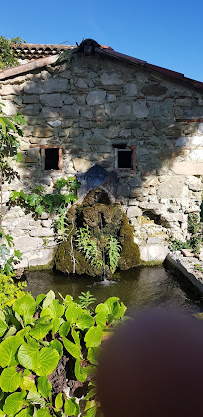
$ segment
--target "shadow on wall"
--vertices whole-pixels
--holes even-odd
[[[136,146],[136,167],[134,172],[118,173],[117,197],[125,205],[127,199],[136,199],[145,204],[144,210],[150,210],[150,204],[157,204],[157,209],[152,209],[154,213],[158,212],[158,205],[165,194],[170,206],[170,187],[177,189],[171,194],[172,199],[181,198],[186,175],[198,174],[197,164],[202,151],[203,131],[203,108],[197,104],[202,102],[200,92],[163,77],[157,81],[157,74],[120,62],[115,67],[115,62],[110,58],[104,59],[92,57],[78,57],[78,61],[73,61],[68,69],[65,63],[39,70],[27,75],[26,81],[21,77],[17,77],[9,98],[15,103],[15,109],[24,115],[27,121],[21,145],[24,163],[19,166],[20,182],[9,187],[23,187],[26,192],[37,185],[44,185],[47,193],[53,192],[53,186],[57,178],[69,175],[82,176],[90,167],[98,164],[109,171],[115,171],[115,148],[120,146],[127,147]],[[53,152],[52,157],[57,159],[62,146],[61,169],[50,169],[45,161],[49,152]]]

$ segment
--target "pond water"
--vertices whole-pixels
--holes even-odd
[[[65,275],[62,273],[44,270],[32,271],[27,272],[26,278],[28,283],[27,290],[32,292],[33,295],[36,296],[41,293],[47,293],[51,288],[59,298],[58,293],[64,295],[71,294],[75,301],[82,291],[89,291],[97,299],[96,303],[104,302],[108,297],[115,296],[119,297],[128,308],[128,314],[139,309],[156,306],[179,308],[188,310],[192,312],[196,312],[203,311],[203,303],[200,296],[190,287],[182,274],[173,274],[170,269],[165,268],[162,266],[154,266],[152,267],[137,267],[127,271],[121,271],[115,274],[113,281],[95,281],[94,278],[88,277]]]

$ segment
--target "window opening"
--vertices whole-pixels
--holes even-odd
[[[50,148],[46,149],[45,150],[45,170],[52,170],[50,169],[58,170],[59,168],[59,149],[55,148]]]
[[[128,146],[130,147],[123,145],[114,145],[115,149],[115,169],[118,170],[123,170],[130,171],[128,170],[134,171],[135,169],[135,146]]]

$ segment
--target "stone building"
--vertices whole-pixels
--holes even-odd
[[[24,160],[17,167],[20,177],[10,184],[4,185],[3,193],[5,207],[9,197],[10,191],[22,188],[27,191],[36,184],[45,186],[47,192],[52,192],[56,179],[69,175],[74,175],[80,178],[94,165],[99,165],[109,172],[116,172],[118,180],[114,199],[120,203],[134,228],[134,239],[140,248],[142,260],[163,260],[167,252],[167,238],[171,234],[180,239],[187,239],[187,226],[188,212],[200,212],[203,168],[203,83],[187,78],[182,74],[159,67],[138,59],[115,52],[112,48],[100,45],[91,40],[87,40],[73,50],[74,54],[70,62],[64,57],[58,62],[59,53],[65,49],[70,51],[72,47],[57,45],[39,45],[25,44],[20,46],[16,52],[19,58],[20,65],[0,72],[0,102],[4,104],[5,114],[12,115],[18,112],[24,115],[27,123],[24,128],[24,136],[21,140],[21,150]],[[45,264],[51,259],[53,238],[52,220],[44,213],[41,219],[35,220],[18,206],[7,211],[3,221],[4,227],[13,234],[16,247],[23,252],[23,266]],[[83,183],[78,195],[81,199],[84,195]]]

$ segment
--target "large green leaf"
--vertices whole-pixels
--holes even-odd
[[[78,318],[83,312],[82,307],[78,306],[74,303],[71,303],[67,309],[65,315],[69,323],[70,322],[72,324],[76,323],[76,322]]]
[[[8,327],[6,323],[2,320],[0,318],[0,337],[2,337],[7,329]]]
[[[101,326],[98,325],[98,326],[90,328],[86,334],[84,339],[86,344],[87,349],[88,348],[93,347],[98,347],[101,343],[103,335],[103,332]]]
[[[85,417],[95,417],[97,412],[97,407],[95,404],[93,407],[89,408],[85,414]]]
[[[15,367],[8,367],[3,370],[0,377],[0,383],[1,389],[5,392],[12,392],[16,391],[20,384],[21,380],[21,374],[17,372]]]
[[[114,317],[119,311],[120,307],[119,302],[119,298],[117,297],[112,297],[108,298],[105,302],[104,305],[106,305],[108,309],[108,313],[113,315]]]
[[[23,392],[19,392],[13,393],[6,398],[4,408],[3,406],[3,411],[10,417],[12,417],[22,409],[23,405],[23,401],[25,394],[25,392],[21,391]]]
[[[64,312],[65,307],[58,301],[60,300],[53,300],[52,303],[49,304],[50,314],[52,318],[58,318],[62,316]]]
[[[34,337],[37,340],[41,340],[48,334],[52,327],[52,323],[44,324],[38,323],[40,324],[36,324],[35,328],[34,328],[30,331],[30,335]]]
[[[102,330],[103,329],[106,327],[107,317],[106,313],[104,312],[100,312],[96,314],[95,318],[96,324],[101,326]]]
[[[49,382],[47,377],[46,376],[42,376],[38,378],[38,390],[39,394],[41,394],[44,398],[48,398],[50,396],[52,387],[51,383]]]
[[[76,402],[74,397],[71,398],[67,400],[65,400],[65,404],[64,409],[67,416],[78,416],[79,412],[79,407],[77,403]]]
[[[87,377],[87,373],[85,372],[84,371],[84,367],[83,369],[80,365],[80,361],[78,358],[75,363],[75,371],[74,369],[75,373],[76,379],[80,381],[81,382],[85,382]]]
[[[26,368],[27,368],[34,371],[40,364],[39,349],[40,348],[36,347],[23,343],[20,347],[18,353],[18,359],[20,364]]]
[[[54,335],[59,329],[61,323],[61,319],[57,317],[55,317],[52,321],[52,335]]]
[[[59,340],[55,339],[51,341],[50,346],[51,348],[56,350],[59,354],[60,359],[61,358],[63,354],[63,346],[61,342]]]
[[[39,365],[36,369],[35,367],[35,372],[40,376],[46,376],[51,374],[57,366],[58,364],[59,358],[59,354],[56,350],[51,348],[52,347],[45,347],[41,349],[39,355]]]
[[[80,348],[80,332],[75,330],[74,327],[72,327],[71,334],[76,345],[78,345]]]
[[[49,307],[49,306],[55,298],[55,294],[51,289],[47,294],[43,302],[43,309]]]
[[[70,323],[67,321],[62,324],[61,325],[59,329],[59,335],[62,337],[66,337],[68,334],[70,330]]]
[[[51,413],[50,415],[48,408],[41,408],[37,410],[37,417],[51,417]]]
[[[100,350],[100,348],[98,347],[91,347],[88,349],[88,353],[87,358],[91,364],[96,365],[98,364],[98,358]]]
[[[27,398],[27,400],[30,400],[28,401],[34,404],[39,404],[44,407],[45,405],[45,399],[41,397],[41,396],[37,391],[37,390],[36,386],[33,386],[28,393]]]
[[[63,397],[62,393],[58,393],[60,394],[57,394],[55,401],[55,406],[58,410],[59,409],[63,406]]]
[[[80,359],[80,352],[81,354],[80,346],[77,345],[73,343],[66,338],[64,336],[63,341],[64,345],[66,349],[74,358],[79,359]]]
[[[103,312],[107,314],[109,313],[109,310],[107,305],[103,303],[101,303],[97,305],[95,311],[95,313],[98,313]]]
[[[90,315],[86,313],[82,313],[84,314],[79,315],[77,322],[76,320],[76,325],[79,329],[83,330],[88,329],[93,326],[94,326],[94,318]]]
[[[30,295],[29,294],[25,294],[14,302],[13,307],[14,311],[20,316],[23,317],[24,324],[26,325],[33,322],[33,316],[35,311],[36,305],[35,299]]]
[[[13,336],[9,337],[0,343],[0,366],[4,368],[4,367],[9,366],[13,366],[17,365],[16,355],[17,351],[23,340],[20,336],[16,335],[17,336]]]
[[[29,375],[25,375],[25,371],[24,374],[24,375],[21,380],[20,384],[20,388],[24,390],[29,390],[35,386],[35,382],[34,381]]]

